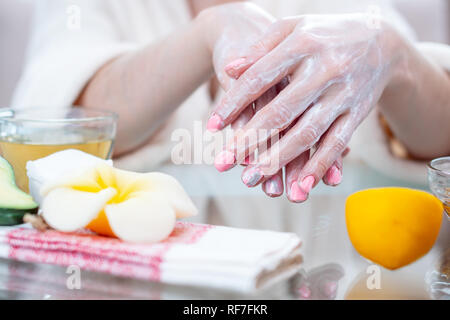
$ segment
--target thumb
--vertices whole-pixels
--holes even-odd
[[[235,79],[237,79],[249,68],[260,59],[279,45],[288,35],[292,33],[297,23],[297,21],[292,18],[286,18],[278,21],[271,25],[261,38],[244,51],[248,52],[243,56],[234,60],[224,67],[227,75]]]

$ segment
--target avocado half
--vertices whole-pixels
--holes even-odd
[[[23,223],[23,216],[27,213],[36,213],[37,211],[38,205],[29,194],[25,193],[16,186],[14,172],[12,167],[6,159],[0,157],[0,226],[6,226],[15,225]]]

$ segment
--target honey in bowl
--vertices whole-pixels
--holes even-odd
[[[0,109],[0,154],[10,163],[14,170],[17,186],[25,192],[29,192],[28,180],[26,169],[26,165],[28,161],[42,158],[62,150],[73,149],[79,150],[107,160],[111,155],[116,132],[117,116],[113,113],[94,109],[73,107],[61,108],[36,108],[25,109]]]
[[[67,144],[42,144],[24,143],[13,141],[8,141],[0,140],[0,153],[12,166],[14,170],[16,178],[16,185],[23,191],[28,192],[28,178],[26,172],[26,163],[31,160],[36,160],[42,158],[59,151],[70,149],[76,149],[93,155],[103,159],[109,158],[113,143],[112,140],[95,141]]]

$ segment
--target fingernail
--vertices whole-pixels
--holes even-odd
[[[302,202],[307,200],[308,194],[303,191],[300,187],[296,181],[292,183],[291,187],[290,196],[291,200],[297,202]]]
[[[331,169],[327,172],[327,180],[329,184],[334,186],[340,184],[342,180],[342,175],[339,169],[334,165],[333,165]]]
[[[226,150],[221,152],[216,156],[214,164],[216,168],[219,172],[223,172],[229,169],[233,166],[235,162],[235,158],[234,154]]]
[[[325,294],[329,297],[331,297],[335,296],[337,289],[338,285],[337,282],[333,281],[327,281],[324,286],[323,290]]]
[[[231,62],[227,65],[225,66],[225,70],[227,74],[228,74],[234,78],[238,78],[239,74],[239,69],[246,65],[247,61],[245,58],[240,58]]]
[[[272,196],[281,195],[282,191],[282,182],[280,176],[277,175],[273,177],[265,182],[265,186],[266,192],[267,194]]]
[[[262,176],[262,174],[259,168],[255,167],[244,171],[242,178],[243,183],[249,187],[253,187],[261,180]]]
[[[220,116],[219,116],[215,114],[213,115],[212,115],[208,121],[207,126],[207,130],[211,132],[216,132],[221,129],[223,125],[223,121]]]
[[[300,184],[300,188],[306,193],[310,193],[311,190],[315,182],[315,178],[313,176],[309,176],[305,178],[304,178]]]
[[[298,292],[301,298],[305,299],[309,299],[311,296],[311,290],[306,286],[302,286],[299,290],[298,288]]]

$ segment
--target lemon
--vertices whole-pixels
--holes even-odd
[[[371,189],[356,192],[348,197],[346,203],[346,221],[349,237],[356,250],[364,257],[388,269],[396,269],[412,263],[427,253],[432,247],[438,236],[442,219],[443,205],[436,197],[424,191],[395,187]]]

